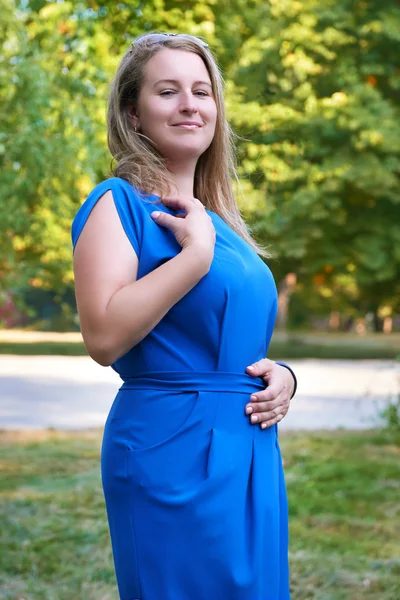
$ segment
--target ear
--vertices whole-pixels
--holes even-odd
[[[136,107],[133,104],[128,106],[128,113],[129,121],[130,119],[132,125],[135,129],[139,129],[140,125],[139,116],[138,116]]]

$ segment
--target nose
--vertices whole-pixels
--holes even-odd
[[[196,96],[195,98],[191,92],[183,95],[182,101],[179,108],[180,112],[186,114],[186,113],[191,114],[197,113],[198,112],[197,101]]]

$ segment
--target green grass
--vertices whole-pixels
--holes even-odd
[[[312,336],[298,334],[294,334],[283,340],[277,338],[272,341],[268,353],[268,357],[274,360],[281,359],[299,359],[308,358],[331,359],[361,360],[364,359],[396,359],[400,354],[400,347],[385,343],[388,340],[380,340],[373,343],[365,343],[365,340],[359,339],[355,339],[351,335],[351,341],[347,341],[344,337],[341,339],[330,339],[328,334],[325,340],[316,338]]]
[[[290,507],[290,551],[292,600],[398,600],[400,575],[400,494],[399,469],[400,447],[387,432],[372,432],[298,433],[281,435],[281,446],[284,459]],[[0,440],[1,462],[3,474],[0,489],[2,508],[0,598],[7,600],[116,600],[117,595],[99,471],[100,431],[82,433],[45,432],[41,433],[2,433]]]
[[[76,356],[87,356],[86,348],[82,342],[0,342],[0,354],[21,355],[35,356],[42,355],[53,355]]]
[[[350,333],[303,333],[295,332],[287,334],[277,331],[273,337],[268,356],[273,359],[313,358],[358,360],[359,359],[394,359],[400,355],[400,334],[396,333],[388,335],[380,334],[370,334],[363,336]],[[42,340],[27,341],[23,335],[16,341],[12,336],[7,340],[7,332],[0,332],[0,354],[31,355],[63,355],[78,356],[87,355],[86,348],[78,336],[72,342],[68,338],[63,339],[63,334],[56,334],[56,338],[52,339],[44,334]]]

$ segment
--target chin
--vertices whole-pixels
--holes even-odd
[[[208,145],[202,144],[202,145],[190,143],[188,139],[186,143],[180,143],[179,146],[174,144],[170,144],[167,149],[165,153],[163,152],[167,159],[174,160],[185,161],[189,159],[198,159],[207,149],[211,143],[211,141]]]

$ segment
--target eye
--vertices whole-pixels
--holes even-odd
[[[198,91],[193,92],[200,97],[206,97],[210,95],[205,91],[201,90],[200,90],[196,90]]]
[[[159,93],[161,94],[159,95],[164,96],[169,96],[175,93],[173,90],[165,90]]]

